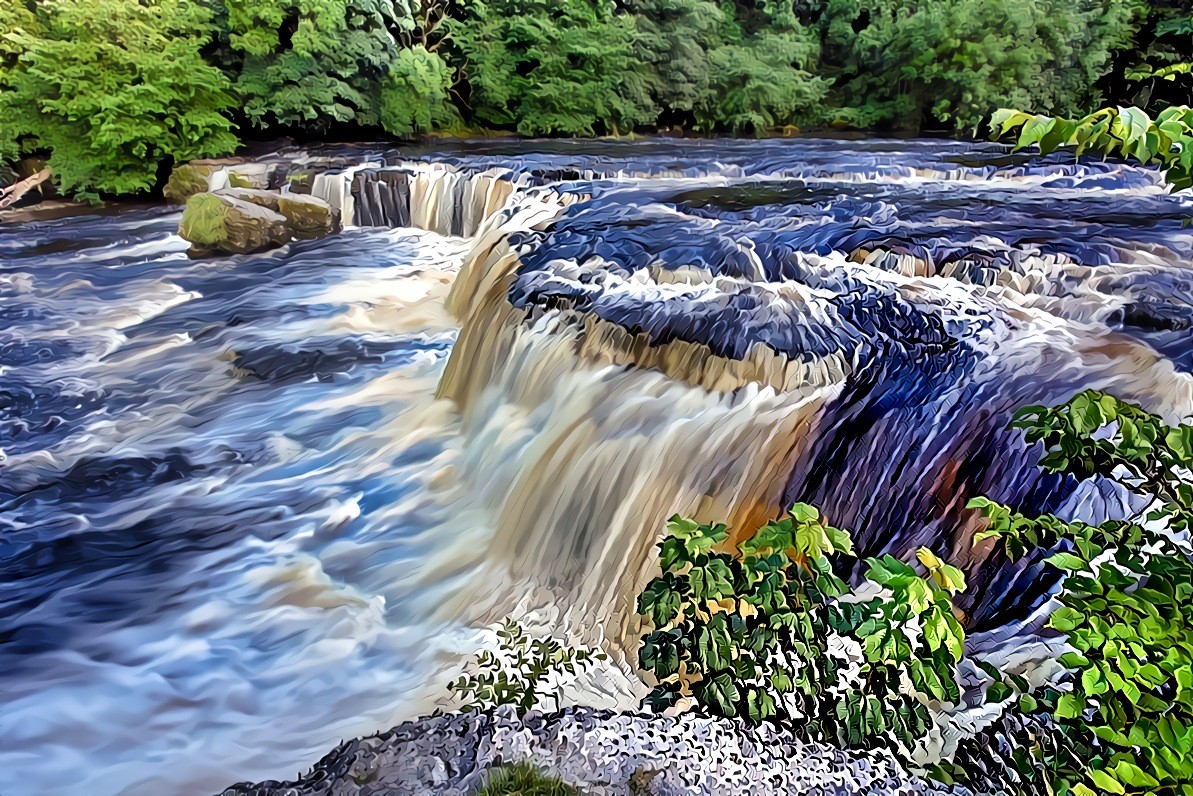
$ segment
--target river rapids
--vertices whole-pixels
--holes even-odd
[[[1010,155],[1000,146],[936,141],[477,143],[423,152],[352,146],[277,153],[255,163],[274,186],[321,195],[342,212],[344,233],[258,255],[188,260],[175,209],[141,209],[0,226],[0,795],[211,793],[237,780],[292,777],[341,739],[371,733],[443,705],[445,677],[488,637],[483,627],[507,615],[611,652],[611,664],[564,695],[598,707],[632,707],[643,689],[633,676],[634,596],[651,573],[654,543],[674,512],[748,529],[796,500],[816,504],[868,554],[930,546],[967,568],[972,586],[962,605],[977,640],[1026,634],[1051,582],[1036,560],[1012,565],[970,540],[978,522],[963,505],[983,493],[1022,509],[1096,520],[1123,508],[1114,490],[1043,476],[1007,420],[1019,405],[1062,400],[1083,387],[1110,390],[1174,421],[1193,414],[1193,201],[1168,194],[1154,172],[1117,163]]]

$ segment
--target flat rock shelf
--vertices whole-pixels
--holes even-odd
[[[913,796],[973,796],[968,789],[937,786],[906,772],[889,754],[859,754],[802,742],[775,728],[751,729],[741,722],[689,714],[670,717],[579,708],[518,717],[511,707],[488,712],[446,714],[407,722],[381,734],[344,743],[319,761],[308,774],[292,782],[237,783],[220,796],[363,796],[405,794],[467,795],[481,788],[493,766],[525,761],[591,795],[650,794],[654,796],[759,796],[763,794],[814,796]]]

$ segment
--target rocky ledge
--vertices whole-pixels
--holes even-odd
[[[226,790],[221,796],[263,796],[433,794],[465,796],[482,787],[492,766],[529,760],[549,775],[574,785],[581,793],[602,796],[633,794],[726,796],[772,794],[835,796],[866,794],[873,796],[970,796],[963,788],[943,788],[907,773],[890,754],[849,752],[801,742],[788,733],[769,727],[751,729],[741,722],[687,714],[671,717],[574,708],[548,714],[532,713],[520,719],[509,707],[490,712],[437,715],[405,723],[381,734],[345,743],[320,760],[308,774],[292,782],[240,783]]]
[[[216,254],[245,254],[279,247],[293,239],[302,240],[316,239],[340,232],[342,227],[339,212],[317,197],[247,188],[229,188],[208,192],[195,193],[187,200],[179,226],[179,235],[192,244],[188,253],[193,257],[204,257]]]

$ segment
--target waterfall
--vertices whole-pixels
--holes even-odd
[[[889,231],[859,237],[848,205],[840,227],[808,225],[801,217],[790,227],[754,218],[731,228],[718,212],[692,214],[683,203],[716,185],[721,192],[792,190],[756,182],[744,166],[724,164],[695,176],[692,168],[591,167],[524,170],[434,162],[369,160],[315,175],[311,191],[341,210],[346,226],[420,229],[470,240],[446,304],[461,330],[437,389],[460,412],[472,504],[491,518],[494,531],[486,557],[496,579],[515,578],[510,594],[529,589],[624,638],[633,628],[633,599],[651,573],[654,543],[671,513],[728,523],[741,535],[796,501],[812,502],[855,534],[862,554],[905,553],[926,544],[967,568],[973,588],[960,602],[978,628],[1030,610],[1042,598],[1035,559],[1011,567],[988,545],[972,549],[979,519],[963,507],[977,493],[1016,503],[1026,511],[1090,510],[1074,483],[1039,473],[1033,455],[1006,425],[1013,410],[1028,403],[1059,401],[1084,388],[1108,389],[1177,420],[1193,406],[1191,379],[1136,340],[1106,332],[1107,319],[1124,304],[1082,259],[1105,254],[1107,246],[1065,252],[1016,239],[997,227],[959,243],[933,229],[921,243],[898,232],[887,204],[861,206]],[[928,165],[822,172],[816,179],[883,192],[889,187],[990,184],[997,178],[1033,191],[1062,175],[1101,181],[1102,171],[969,168]],[[1119,263],[1156,263],[1145,248],[1112,252]],[[652,238],[676,248],[677,254],[639,251]],[[809,242],[777,248],[774,229]]]
[[[831,520],[854,531],[863,555],[905,554],[925,544],[967,568],[973,588],[959,602],[979,629],[1025,614],[1045,596],[1037,556],[1010,566],[990,543],[972,547],[981,520],[963,507],[969,498],[984,493],[1034,512],[1052,511],[1103,518],[1077,484],[1039,472],[1035,455],[1007,425],[1013,410],[1030,403],[1058,402],[1085,388],[1110,390],[1175,420],[1193,410],[1193,380],[1139,342],[1097,326],[1107,303],[1071,300],[1074,273],[1090,271],[1063,254],[1002,245],[1003,255],[966,254],[950,259],[873,249],[859,257],[798,255],[784,267],[803,281],[767,281],[755,247],[735,243],[746,259],[736,275],[719,276],[708,268],[647,266],[627,275],[625,266],[565,245],[554,251],[551,227],[567,212],[558,194],[542,193],[512,207],[476,239],[447,302],[462,326],[438,392],[457,403],[469,443],[483,448],[472,471],[497,528],[486,557],[507,576],[569,609],[577,625],[600,623],[615,641],[630,639],[635,596],[652,573],[654,549],[667,517],[676,512],[704,521],[725,521],[741,535],[797,500],[819,504]],[[757,341],[732,354],[705,343],[651,333],[674,303],[692,310],[750,295],[754,310],[743,322],[763,328],[795,317],[799,351],[781,352]],[[594,292],[603,300],[639,296],[651,309],[627,326],[586,298]],[[825,301],[826,288],[845,278],[861,296]],[[696,324],[697,314],[678,310],[680,323]]]

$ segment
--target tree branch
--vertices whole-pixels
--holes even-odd
[[[36,173],[5,188],[0,188],[0,209],[9,207],[21,199],[25,194],[49,180],[52,175],[51,169],[47,167]]]

